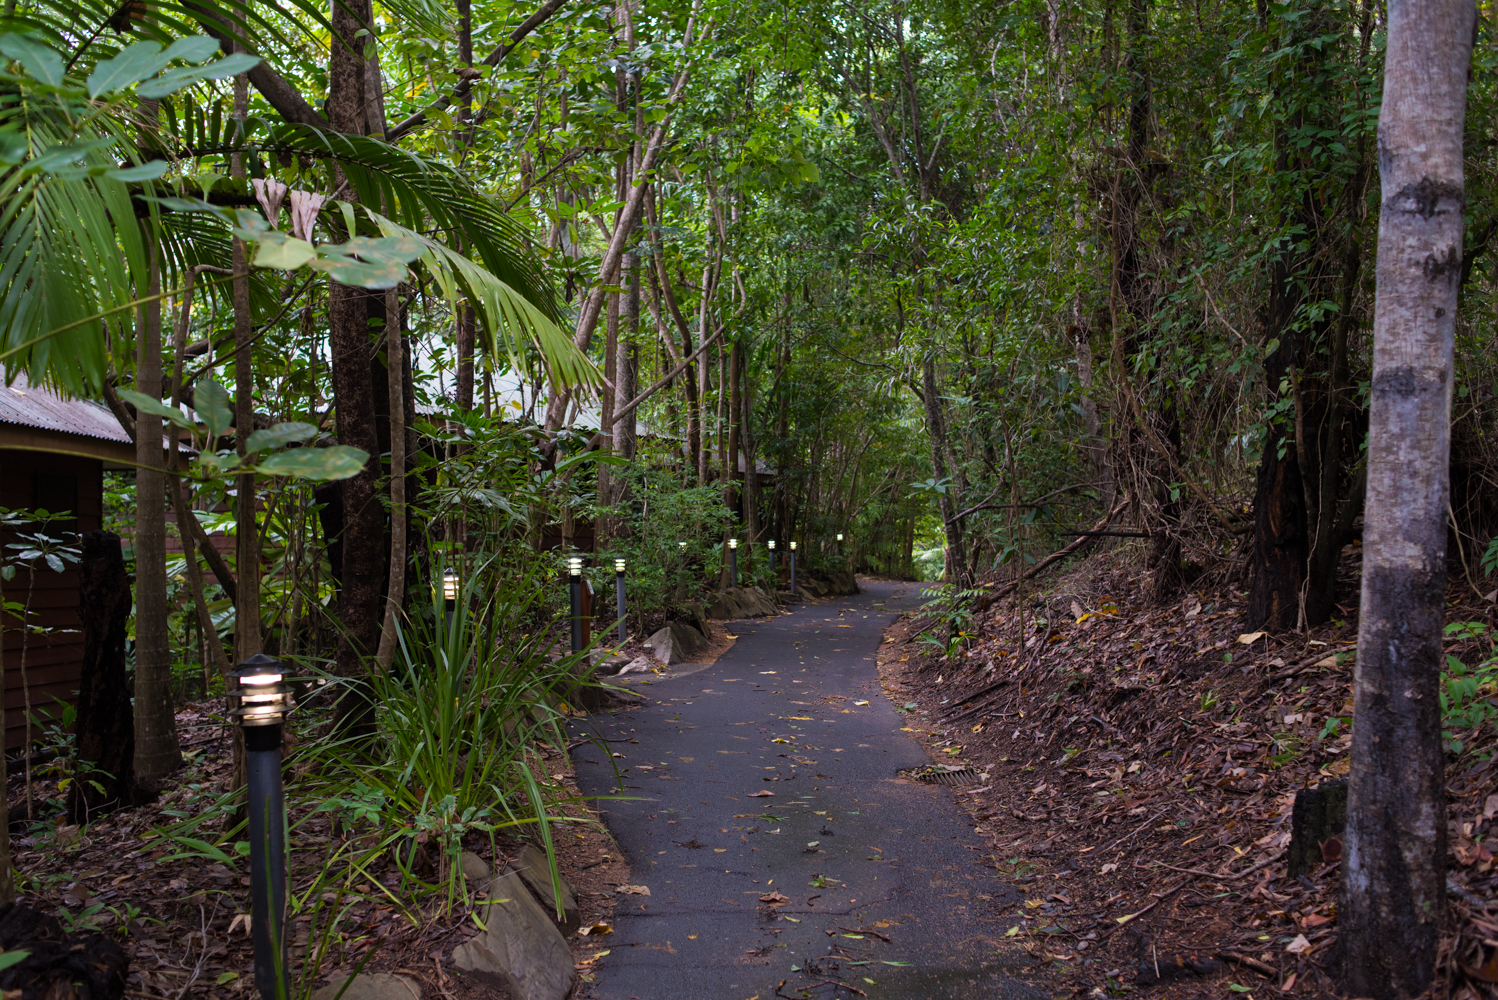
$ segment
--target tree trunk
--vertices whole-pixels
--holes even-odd
[[[398,294],[394,289],[386,292],[386,349],[390,421],[390,513],[391,535],[389,570],[384,618],[376,658],[379,669],[387,673],[393,662],[397,645],[397,620],[403,605],[407,559],[406,514],[406,435],[404,395],[405,355]]]
[[[632,252],[624,257],[622,284],[625,289],[620,328],[622,335],[618,338],[615,374],[616,412],[638,395],[639,335],[640,303],[640,257]],[[637,449],[637,408],[613,420],[612,430],[616,454],[633,462]],[[617,488],[619,502],[626,500],[627,485],[622,479]]]
[[[1389,6],[1384,92],[1378,134],[1382,200],[1379,228],[1361,610],[1354,684],[1354,726],[1339,926],[1344,993],[1386,1000],[1420,995],[1433,981],[1445,901],[1446,810],[1439,696],[1446,558],[1454,330],[1463,243],[1463,118],[1476,13],[1472,0],[1392,0]]]
[[[82,625],[83,655],[76,716],[76,759],[89,769],[76,775],[68,790],[67,810],[70,822],[85,823],[114,808],[135,804],[134,755],[135,740],[133,714],[125,665],[126,632],[132,601],[119,535],[106,531],[91,531],[81,537],[79,613]]]
[[[136,418],[137,483],[135,556],[136,568],[136,654],[134,732],[134,770],[138,780],[152,789],[181,764],[171,687],[171,656],[168,620],[165,533],[165,477],[163,469],[162,418],[142,412]],[[142,305],[137,338],[136,390],[154,399],[162,398],[161,325],[161,299],[155,296]],[[148,296],[160,295],[159,259],[152,257]]]
[[[364,658],[375,653],[381,624],[380,597],[385,575],[384,513],[379,494],[380,457],[371,380],[368,292],[329,282],[329,346],[338,442],[365,450],[371,458],[359,475],[341,481],[342,523],[340,531],[341,575],[338,605],[339,632],[335,658],[335,672],[346,678],[362,678],[366,673]],[[336,36],[331,44],[328,111],[331,126],[341,132],[360,133],[365,122],[363,38],[358,36],[369,20],[368,0],[351,4],[340,1],[332,4],[331,21]],[[373,727],[373,707],[362,689],[353,685],[338,702],[338,730],[351,735],[368,733]],[[353,201],[351,189],[344,196]]]
[[[251,473],[236,476],[236,571],[235,658],[240,663],[262,651],[260,595],[260,537],[257,522],[256,476]],[[235,360],[235,418],[237,451],[241,458],[248,459],[247,438],[253,430],[254,399],[252,344],[255,337],[249,299],[249,272],[244,241],[234,238],[232,247]],[[243,121],[248,116],[248,82],[241,74],[234,81],[235,117]],[[243,154],[237,153],[231,157],[231,175],[241,180],[246,176]]]
[[[925,409],[934,473],[938,482],[945,482],[951,477],[947,461],[948,447],[944,410],[936,381],[934,361],[928,358],[923,365],[921,390],[920,395]],[[956,512],[949,487],[947,492],[938,493],[938,506],[944,525],[946,544],[944,559],[944,575],[946,582],[961,589],[968,586],[966,550],[962,521],[955,518]]]

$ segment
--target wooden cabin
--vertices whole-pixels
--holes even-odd
[[[107,407],[87,400],[68,400],[18,379],[12,386],[0,386],[0,506],[13,510],[71,511],[68,521],[51,523],[48,533],[92,531],[102,527],[103,470],[133,468],[136,446]],[[5,614],[3,640],[5,748],[10,751],[25,743],[25,692],[22,680],[22,646],[33,717],[44,720],[59,713],[58,701],[75,702],[82,667],[82,639],[78,614],[79,582],[75,566],[66,563],[61,574],[41,565],[33,574],[20,567],[12,579],[3,583],[5,601],[30,602],[30,623],[50,631],[26,635],[17,615]],[[16,534],[7,532],[2,539],[7,546],[17,541]],[[5,549],[5,564],[13,563],[15,550]],[[33,740],[40,734],[33,723]]]

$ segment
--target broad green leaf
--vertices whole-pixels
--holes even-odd
[[[216,980],[216,984],[221,986],[239,979],[239,973],[232,971],[227,971],[220,974]]]
[[[197,63],[210,58],[219,52],[220,44],[217,40],[206,36],[188,36],[175,40],[163,54],[173,60],[179,59],[188,62]]]
[[[338,445],[324,448],[300,448],[283,451],[269,457],[259,464],[258,471],[264,474],[278,476],[294,476],[316,480],[337,480],[352,477],[364,469],[369,459],[368,452],[349,446]]]
[[[7,128],[0,131],[0,162],[7,166],[14,166],[21,163],[29,150],[29,143],[25,134],[14,128]]]
[[[192,423],[183,412],[147,395],[129,390],[120,390],[118,394],[125,401],[134,406],[137,411],[159,416],[185,429],[192,429]]]
[[[196,384],[194,396],[194,408],[207,427],[210,437],[216,438],[224,435],[232,427],[233,411],[229,395],[224,387],[212,379],[201,380]]]
[[[317,249],[309,242],[291,237],[280,239],[266,239],[257,244],[253,263],[256,267],[294,270],[317,258]]]
[[[316,436],[318,430],[314,425],[301,422],[285,422],[275,424],[270,429],[253,431],[246,440],[247,450],[252,453],[278,448],[290,443],[306,441]]]
[[[136,182],[157,179],[166,172],[168,165],[164,160],[155,160],[133,167],[108,170],[103,175],[107,178],[126,183]]]
[[[0,972],[17,964],[27,958],[31,953],[27,951],[21,950],[19,951],[6,951],[0,954]]]
[[[235,453],[226,451],[217,453],[202,453],[198,460],[200,465],[206,470],[209,475],[222,475],[238,468],[242,465],[241,458]]]
[[[139,86],[136,91],[138,96],[151,99],[167,96],[198,80],[216,80],[242,73],[255,66],[261,61],[260,57],[244,53],[236,53],[216,62],[196,67],[185,67],[168,71],[156,79]]]
[[[311,261],[310,266],[329,275],[332,279],[343,285],[376,289],[396,288],[408,277],[408,269],[401,263],[367,263],[348,257],[330,255]]]
[[[154,76],[170,64],[172,57],[162,53],[160,44],[154,41],[141,41],[126,48],[114,57],[98,65],[88,77],[87,88],[90,98],[97,98],[102,94],[126,88]]]
[[[0,34],[0,53],[21,63],[27,74],[36,80],[53,87],[60,87],[64,79],[64,66],[62,58],[56,51],[26,36],[10,33]]]

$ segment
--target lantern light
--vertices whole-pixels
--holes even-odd
[[[730,549],[736,549],[738,546],[738,540],[735,538],[730,538],[728,541],[728,545]]]
[[[774,540],[770,538],[767,542],[768,549],[772,551],[775,550],[776,544]]]
[[[448,568],[443,575],[443,591],[445,600],[451,602],[457,600],[459,592],[459,579],[454,569]]]
[[[615,561],[615,568],[616,572],[621,574],[625,572],[626,562],[624,558],[617,558]]]
[[[688,543],[684,541],[679,541],[678,544],[680,550],[685,551]]]
[[[242,727],[253,727],[279,725],[294,706],[290,688],[282,684],[284,677],[280,662],[262,654],[256,654],[240,664],[233,674],[237,684],[236,698],[237,706],[231,713]]]
[[[798,542],[794,541],[789,542],[791,551],[795,551],[797,547],[797,543]]]
[[[583,561],[582,556],[571,556],[568,561],[569,567],[569,574],[572,576],[580,576],[582,571]]]
[[[844,539],[844,536],[841,532],[836,535],[836,540],[841,543]]]

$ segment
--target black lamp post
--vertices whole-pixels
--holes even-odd
[[[443,589],[445,620],[444,625],[450,624],[459,593],[459,579],[454,569],[449,568],[444,571],[443,578]]]
[[[776,571],[776,544],[773,538],[767,541],[769,567],[773,581]]]
[[[575,654],[581,652],[583,645],[582,614],[582,581],[581,576],[583,559],[579,556],[570,556],[569,561],[569,583],[571,626],[571,652]]]
[[[737,550],[738,540],[735,538],[728,539],[730,567],[730,586],[736,588],[738,583],[737,560]]]
[[[616,580],[616,596],[618,619],[617,632],[618,640],[621,645],[627,641],[626,615],[625,572],[626,563],[623,558],[619,558],[615,560]]]
[[[789,585],[791,594],[794,595],[796,591],[796,553],[797,545],[796,541],[790,541],[789,564]]]
[[[282,722],[293,706],[290,688],[283,684],[282,663],[258,653],[240,664],[235,671],[237,707],[231,713],[243,730],[246,748],[251,880],[251,930],[254,954],[256,987],[264,1000],[290,997],[286,943],[286,862],[285,809],[281,768]]]

